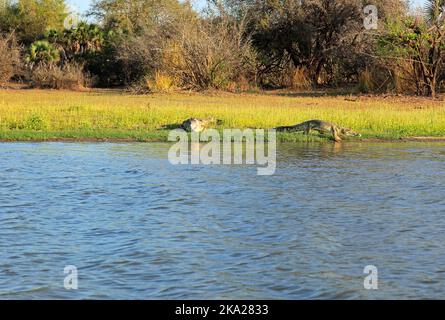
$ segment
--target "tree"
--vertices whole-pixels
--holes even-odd
[[[88,54],[101,51],[105,42],[106,34],[104,30],[95,24],[91,24],[84,22],[80,22],[76,28],[66,29],[62,31],[55,30],[51,30],[46,33],[45,37],[48,41],[56,46],[62,53],[63,58],[69,60],[85,58]]]
[[[89,14],[94,16],[103,23],[105,29],[121,30],[127,34],[139,34],[158,28],[161,24],[164,29],[169,29],[179,22],[192,18],[195,14],[192,9],[188,1],[183,2],[176,0],[97,0],[94,4]]]
[[[380,56],[387,61],[387,63],[400,70],[407,75],[407,80],[413,81],[416,87],[416,94],[421,95],[435,97],[437,90],[438,78],[444,66],[445,52],[445,24],[444,7],[445,1],[441,0],[428,0],[427,13],[424,17],[419,16],[415,17],[405,17],[387,24],[387,28],[378,38]]]
[[[281,66],[284,59],[289,58],[295,67],[303,67],[309,70],[313,83],[321,83],[321,73],[329,74],[335,57],[341,48],[353,45],[357,35],[363,31],[362,24],[362,0],[308,0],[304,1],[296,0],[250,0],[242,3],[231,0],[227,0],[223,2],[213,1],[215,5],[219,4],[227,8],[227,12],[238,16],[247,14],[249,26],[247,30],[252,36],[253,45],[259,50],[264,72],[274,72]]]
[[[251,80],[252,74],[252,61],[255,57],[249,40],[244,38],[244,24],[236,21],[227,16],[213,15],[201,20],[197,25],[192,25],[183,29],[181,35],[181,41],[175,43],[175,50],[170,54],[164,55],[165,64],[163,68],[170,71],[180,87],[188,89],[200,90],[213,89],[224,89],[242,80]]]
[[[182,26],[192,23],[197,19],[197,15],[192,9],[189,3],[175,0],[102,0],[96,2],[91,13],[101,21],[105,28],[114,32],[114,49],[116,61],[121,66],[126,85],[138,81],[149,74],[154,74],[162,62],[163,53],[167,45],[179,37]]]
[[[30,65],[31,69],[36,65],[40,63],[57,63],[60,59],[60,54],[58,50],[51,44],[45,40],[36,41],[29,46],[28,52],[26,56],[26,60]]]
[[[20,66],[20,54],[21,52],[20,48],[17,44],[14,34],[10,34],[4,36],[0,34],[0,86],[9,81],[14,75],[17,70]]]
[[[15,30],[20,42],[28,45],[39,38],[41,36],[49,29],[55,29],[59,30],[63,28],[63,21],[67,14],[66,11],[66,5],[64,0],[20,0],[14,1],[10,0],[6,0],[5,8],[3,13],[0,17],[0,31],[8,31]]]
[[[313,83],[333,84],[344,82],[355,81],[361,69],[365,67],[369,58],[362,55],[362,51],[371,51],[373,42],[367,31],[363,27],[363,9],[365,5],[372,4],[377,6],[378,10],[379,21],[383,22],[388,17],[393,17],[403,15],[407,9],[403,1],[397,0],[281,0],[209,0],[209,5],[223,8],[225,12],[240,20],[247,16],[248,23],[247,38],[252,37],[254,45],[258,52],[260,78],[270,79],[288,69],[292,70],[292,66],[309,71]]]

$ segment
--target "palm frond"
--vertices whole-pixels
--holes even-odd
[[[433,22],[433,21],[437,22],[441,20],[443,22],[444,18],[445,8],[445,0],[428,0],[425,6],[426,17],[429,21]]]

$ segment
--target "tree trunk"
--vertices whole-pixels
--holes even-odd
[[[436,98],[436,84],[437,82],[435,77],[434,76],[429,79],[428,80],[428,95],[434,99]]]
[[[318,60],[317,66],[313,75],[313,81],[315,85],[317,85],[322,84],[318,81],[320,80],[320,76],[322,71],[323,63],[323,59],[319,61]]]

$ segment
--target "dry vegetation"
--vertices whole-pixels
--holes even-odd
[[[83,67],[81,64],[69,63],[63,66],[59,66],[54,64],[40,64],[34,68],[30,76],[30,80],[33,87],[38,88],[66,89],[73,90],[79,90],[89,86],[90,80],[87,75],[83,71]]]
[[[18,70],[21,64],[20,59],[20,47],[18,46],[14,37],[12,34],[8,35],[0,35],[0,86],[4,85]]]

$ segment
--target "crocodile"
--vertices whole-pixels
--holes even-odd
[[[342,141],[342,136],[348,136],[361,137],[361,135],[357,133],[350,129],[341,127],[335,124],[320,120],[311,120],[292,126],[285,126],[274,128],[279,132],[303,132],[306,134],[310,134],[311,131],[316,131],[322,134],[332,134],[335,141],[338,142]]]
[[[181,128],[189,132],[199,132],[197,133],[204,131],[210,125],[214,123],[215,123],[215,118],[211,117],[206,119],[192,118],[188,119],[182,123]]]

